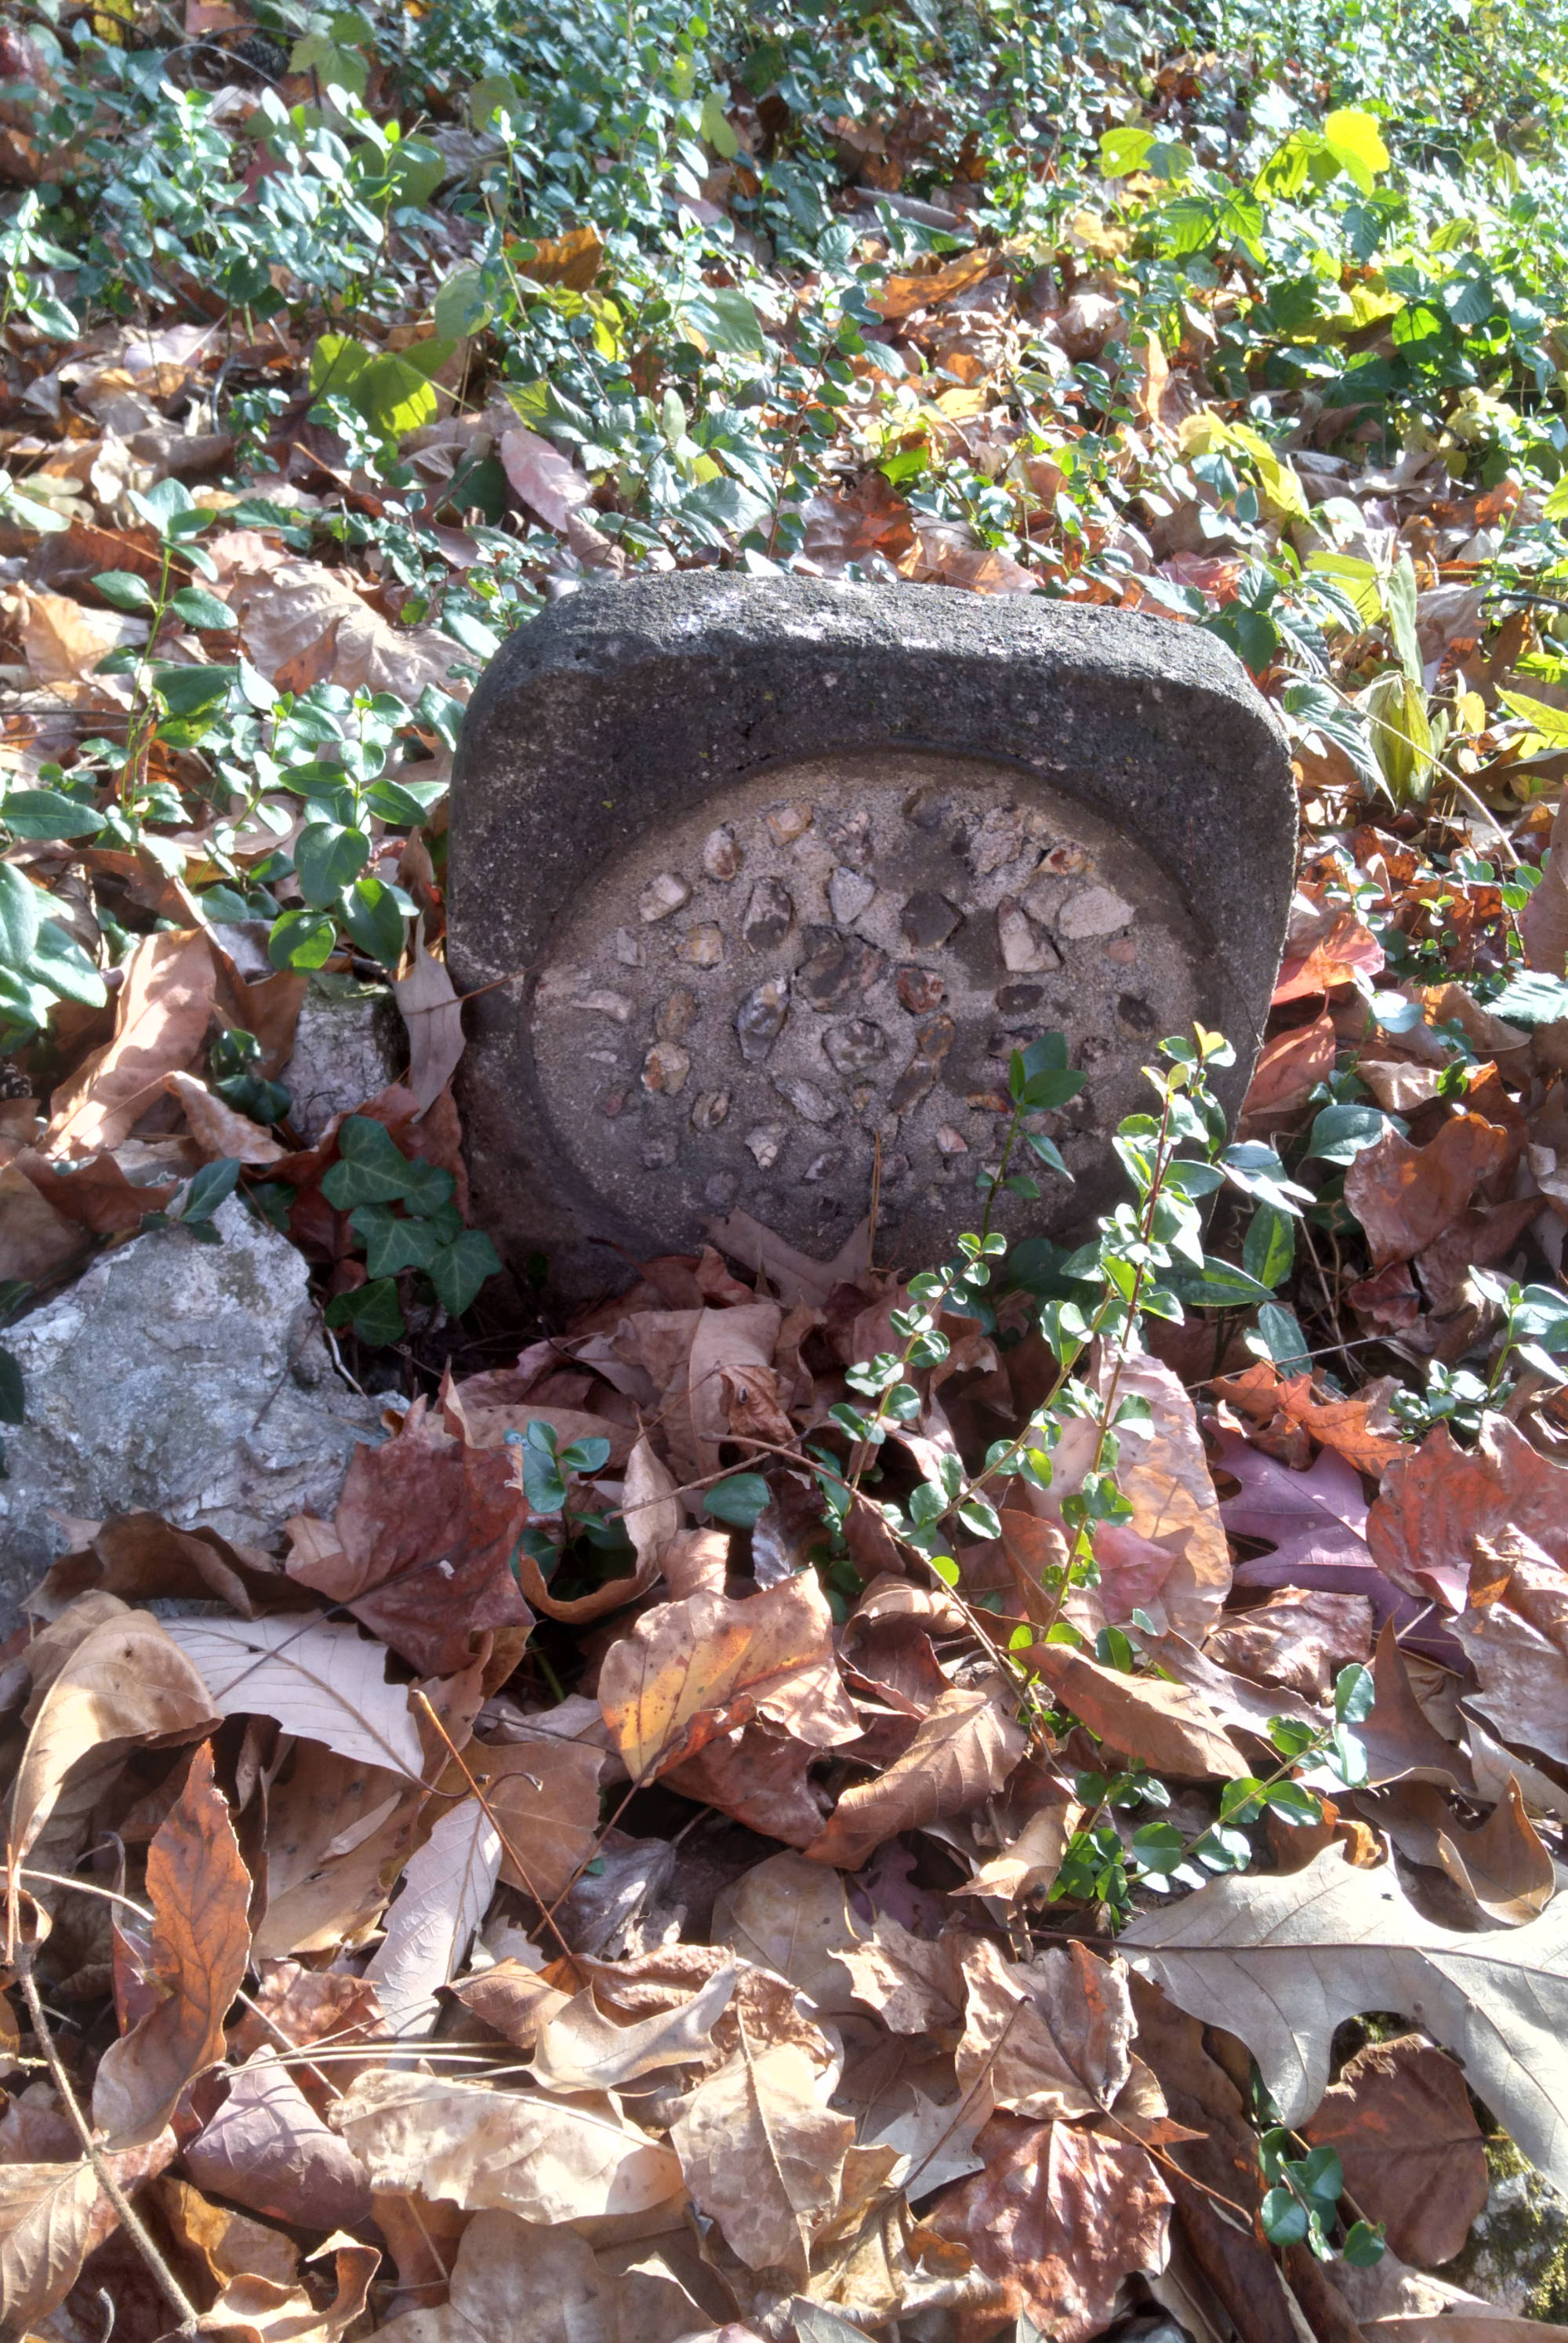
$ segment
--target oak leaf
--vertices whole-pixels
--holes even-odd
[[[1462,1449],[1444,1424],[1429,1433],[1420,1446],[1390,1464],[1367,1519],[1367,1537],[1373,1557],[1388,1579],[1424,1602],[1436,1597],[1452,1611],[1464,1607],[1477,1539],[1493,1541],[1505,1530],[1519,1530],[1563,1567],[1568,1567],[1568,1471],[1542,1455],[1508,1418],[1488,1412],[1473,1450]]]
[[[107,2048],[98,2065],[92,2097],[93,2118],[115,2149],[141,2146],[163,2130],[188,2083],[225,2056],[224,2020],[243,1983],[249,1961],[251,1879],[239,1851],[226,1800],[214,1781],[211,1745],[204,1742],[193,1755],[179,1797],[151,1841],[146,1880],[155,1918],[146,1982],[158,1996],[156,2006],[125,2036]]]
[[[1568,1897],[1557,1899],[1525,1926],[1454,1935],[1428,1921],[1405,1897],[1391,1867],[1352,1868],[1332,1846],[1297,1874],[1229,1878],[1209,1884],[1177,1906],[1139,1918],[1121,1936],[1119,1946],[1136,1972],[1155,1978],[1181,2008],[1240,2036],[1252,2052],[1284,2124],[1296,2126],[1318,2105],[1328,2080],[1332,2031],[1340,2019],[1367,2010],[1406,2012],[1462,2062],[1470,2087],[1491,2107],[1518,2147],[1559,2188],[1568,2185]]]

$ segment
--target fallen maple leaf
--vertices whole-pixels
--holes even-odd
[[[1389,2246],[1403,2261],[1427,2268],[1448,2262],[1462,2249],[1473,2223],[1486,2206],[1491,2186],[1483,2143],[1460,2068],[1448,2056],[1414,2035],[1369,2045],[1347,2062],[1302,2130],[1310,2145],[1332,2147],[1341,2157],[1346,2188],[1364,2218],[1386,2224]]]
[[[1512,1152],[1508,1131],[1477,1114],[1467,1112],[1453,1116],[1425,1146],[1416,1146],[1392,1129],[1355,1156],[1344,1178],[1344,1203],[1365,1231],[1374,1270],[1419,1255],[1461,1215],[1477,1189],[1503,1171]]]
[[[900,1833],[962,1811],[998,1791],[1022,1755],[1026,1737],[994,1696],[980,1691],[953,1689],[944,1694],[920,1723],[910,1747],[877,1778],[844,1790],[823,1833],[805,1851],[810,1860],[856,1871],[883,1841]]]
[[[743,1603],[704,1592],[648,1611],[609,1649],[599,1674],[601,1709],[633,1781],[645,1782],[754,1715],[767,1715],[817,1749],[854,1739],[861,1729],[838,1676],[833,1654],[831,1614],[815,1574],[808,1571]]]
[[[226,1801],[214,1781],[211,1745],[204,1741],[193,1755],[179,1797],[151,1841],[146,1877],[155,1920],[145,1986],[158,1996],[156,2005],[123,2038],[108,2046],[99,2063],[91,2098],[94,2122],[116,2149],[142,2146],[160,2133],[189,2083],[225,2055],[224,2021],[247,1971],[251,1943],[248,1915],[253,1883],[239,1851]]]
[[[1063,2121],[1043,2126],[1004,2116],[995,2117],[976,2144],[986,2168],[946,2192],[927,2218],[937,2235],[966,2247],[977,2264],[1000,2285],[1009,2316],[1026,2313],[1036,2327],[1066,2343],[1088,2343],[1113,2317],[1121,2281],[1132,2270],[1157,2272],[1165,2266],[1171,2198],[1147,2151],[1134,2140],[1111,2138]]]

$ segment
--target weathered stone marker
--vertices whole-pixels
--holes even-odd
[[[830,1258],[868,1209],[880,1139],[879,1258],[920,1267],[975,1217],[974,1172],[995,1161],[1006,1121],[1009,1053],[1042,1030],[1062,1030],[1089,1081],[1068,1110],[1045,1119],[1076,1180],[1043,1176],[1040,1203],[1004,1199],[1000,1225],[1050,1231],[1084,1223],[1121,1182],[1109,1143],[1119,1119],[1150,1099],[1139,1071],[1158,1039],[1201,1021],[1234,1041],[1239,1063],[1220,1087],[1233,1112],[1246,1086],[1278,962],[1292,877],[1294,801],[1282,734],[1236,659],[1210,636],[1151,618],[923,588],[871,588],[699,572],[578,591],[512,636],[481,679],[465,722],[451,799],[449,957],[460,990],[477,991],[461,1087],[477,1216],[516,1260],[544,1252],[558,1292],[575,1296],[627,1282],[631,1257],[699,1242],[708,1221],[741,1207],[806,1253]]]

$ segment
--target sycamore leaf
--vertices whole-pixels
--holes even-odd
[[[369,2171],[374,2187],[454,2199],[467,2209],[501,2208],[544,2226],[608,2214],[637,2215],[670,2202],[682,2188],[680,2167],[674,2152],[609,2112],[562,2102],[540,2094],[495,2090],[478,2084],[383,2070],[362,2074],[328,2112],[328,2120]]]
[[[1568,2187],[1568,1897],[1556,1899],[1542,1916],[1521,1927],[1455,1935],[1427,1921],[1405,1897],[1392,1868],[1352,1868],[1332,1845],[1300,1873],[1215,1880],[1173,1907],[1141,1917],[1119,1940],[1129,1963],[1191,2015],[1240,2036],[1254,2055],[1284,2124],[1297,2126],[1319,2103],[1329,2077],[1332,2033],[1341,2019],[1370,2010],[1406,2013],[1461,2060],[1469,2086],[1492,2108],[1519,2148],[1559,2188]]]
[[[470,1796],[444,1814],[407,1866],[402,1889],[388,1916],[385,1938],[366,1970],[389,2024],[400,2034],[425,2035],[432,2030],[439,2015],[437,1989],[450,1983],[465,1960],[473,1937],[488,1907],[500,1872],[501,1837],[477,1797]]]
[[[286,1731],[322,1743],[350,1760],[397,1772],[415,1781],[421,1777],[425,1755],[403,1686],[387,1684],[385,1647],[364,1639],[356,1628],[313,1614],[290,1614],[246,1622],[219,1618],[186,1618],[169,1622],[169,1634],[204,1678],[213,1703],[224,1714],[273,1716]]]
[[[155,1917],[146,1982],[160,1996],[136,2026],[106,2051],[98,2066],[92,2098],[94,2121],[116,2148],[139,2146],[155,2137],[170,2118],[188,2083],[226,2055],[224,2021],[246,1976],[252,1944],[248,1918],[252,1883],[239,1850],[226,1800],[214,1781],[211,1744],[204,1742],[194,1754],[178,1799],[151,1840],[146,1878]]]

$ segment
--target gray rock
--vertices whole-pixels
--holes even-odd
[[[269,1541],[293,1512],[331,1513],[355,1442],[379,1437],[380,1403],[355,1394],[334,1370],[307,1294],[307,1262],[287,1240],[231,1198],[216,1215],[223,1243],[205,1246],[178,1230],[144,1235],[99,1257],[77,1282],[5,1334],[23,1373],[26,1421],[5,1435],[9,1478],[0,1484],[0,1607],[9,1630],[21,1597],[68,1541],[55,1516],[96,1520],[129,1511],[152,1510],[182,1527],[208,1526],[242,1544]]]
[[[331,998],[313,981],[300,1011],[293,1053],[280,1077],[291,1092],[290,1124],[307,1146],[316,1144],[334,1115],[353,1111],[397,1080],[409,1062],[407,1036],[392,994],[382,988],[365,988],[346,998]]]
[[[454,777],[449,867],[449,962],[476,1021],[459,1079],[477,1217],[516,1260],[542,1251],[561,1299],[624,1280],[623,1260],[698,1242],[720,1188],[802,1250],[821,1250],[823,1186],[779,1174],[749,1145],[804,1081],[838,1105],[845,1151],[832,1196],[849,1227],[868,1210],[877,1147],[907,1165],[896,1234],[901,1265],[922,1266],[972,1214],[964,1165],[993,1159],[1007,1114],[991,1051],[999,990],[1016,973],[1042,977],[1035,1031],[1060,1030],[1090,1081],[1060,1143],[1073,1179],[1046,1174],[1038,1204],[1010,1197],[998,1208],[1013,1232],[1081,1227],[1123,1186],[1110,1141],[1121,1115],[1142,1109],[1151,1041],[1201,1021],[1235,1043],[1238,1062],[1219,1085],[1231,1113],[1245,1091],[1279,959],[1294,862],[1295,804],[1281,729],[1237,660],[1211,636],[1133,615],[1027,599],[693,572],[583,588],[507,639],[470,701]],[[590,1017],[571,1001],[605,986],[633,999],[633,1031],[649,1034],[678,974],[702,1008],[688,1036],[693,1095],[729,1092],[730,1112],[650,1166],[647,1146],[668,1103],[639,1087],[613,1117],[601,1111]],[[874,1068],[841,1069],[823,1044],[827,1024],[860,1018],[882,1029],[889,1049]],[[724,951],[697,964],[676,955],[697,928],[720,930]],[[642,937],[636,971],[617,961],[617,931]],[[648,917],[678,893],[680,921]]]

